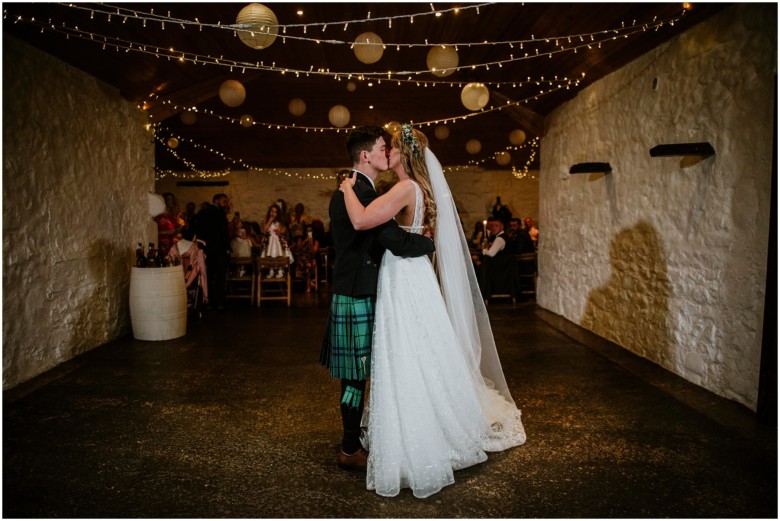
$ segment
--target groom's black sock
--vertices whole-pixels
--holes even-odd
[[[364,406],[364,395],[366,384],[366,380],[347,380],[341,379],[341,402],[340,407],[342,418],[343,429],[342,450],[347,454],[352,454],[363,446],[360,442],[361,428],[361,422]]]

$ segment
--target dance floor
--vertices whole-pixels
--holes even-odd
[[[777,517],[777,430],[758,424],[746,409],[709,393],[538,308],[533,301],[513,304],[509,301],[490,303],[489,310],[503,366],[512,394],[522,410],[529,441],[523,446],[490,456],[486,463],[456,472],[456,483],[430,498],[420,501],[404,490],[397,498],[382,498],[365,488],[365,476],[340,470],[335,466],[341,428],[338,407],[338,385],[317,362],[330,296],[322,289],[319,294],[296,294],[289,309],[283,302],[264,303],[260,310],[240,302],[189,320],[187,336],[172,341],[150,342],[124,338],[94,350],[4,394],[3,427],[3,516],[7,518],[268,518],[672,518]]]

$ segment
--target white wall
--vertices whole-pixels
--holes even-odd
[[[114,89],[72,67],[13,38],[3,36],[3,389],[8,389],[80,354],[130,331],[128,299],[129,277],[134,243],[146,241],[149,218],[148,192],[154,190],[154,151],[150,135],[144,130],[145,116]]]
[[[741,4],[729,8],[587,88],[548,118],[547,133],[541,143],[539,287],[538,304],[720,395],[756,409],[769,225],[776,59],[777,12],[774,4]],[[650,157],[649,150],[660,143],[710,142],[717,155],[701,160],[689,157]],[[611,162],[612,174],[569,175],[570,165],[582,162]]]

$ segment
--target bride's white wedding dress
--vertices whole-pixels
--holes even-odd
[[[479,374],[475,374],[455,332],[432,263],[427,257],[403,258],[386,251],[380,266],[372,358],[372,370],[368,410],[368,430],[363,442],[368,450],[367,487],[384,496],[395,496],[404,488],[410,488],[417,498],[426,498],[454,482],[453,471],[486,461],[486,451],[497,451],[525,443],[525,436],[519,412],[515,404],[491,388]],[[413,226],[406,229],[414,233],[422,233],[422,190],[415,184],[417,198]]]

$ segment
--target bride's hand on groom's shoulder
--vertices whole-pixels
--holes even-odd
[[[356,176],[353,175],[352,177],[345,178],[342,182],[339,188],[340,192],[346,192],[346,190],[351,190],[354,185],[356,181]]]

